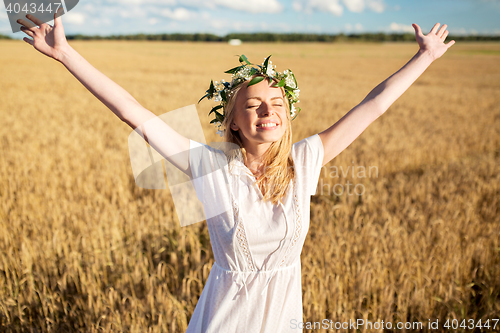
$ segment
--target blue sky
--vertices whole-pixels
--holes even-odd
[[[62,18],[66,34],[83,34],[102,35],[143,33],[204,32],[222,35],[232,32],[299,32],[335,34],[342,32],[346,33],[367,32],[414,32],[411,23],[418,23],[426,34],[436,22],[447,23],[451,34],[479,34],[500,35],[500,0],[289,0],[131,0],[80,0],[79,4]],[[0,16],[0,33],[19,39],[26,36],[23,32],[12,34],[5,7],[1,5]]]

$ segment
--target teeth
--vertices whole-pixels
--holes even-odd
[[[265,124],[260,124],[259,127],[274,127],[278,125],[274,123],[267,123]]]

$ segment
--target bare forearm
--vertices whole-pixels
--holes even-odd
[[[115,114],[123,121],[127,111],[139,103],[124,89],[94,67],[76,51],[72,47],[68,46],[63,52],[59,61],[97,98],[103,103]]]
[[[377,111],[381,114],[385,112],[416,80],[429,66],[434,60],[433,56],[428,52],[423,52],[419,50],[402,68],[381,83],[370,92],[363,101],[364,102],[371,101],[373,105],[377,105]]]

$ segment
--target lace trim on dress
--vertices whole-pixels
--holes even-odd
[[[231,194],[233,205],[233,212],[234,220],[236,224],[236,237],[240,248],[246,260],[246,265],[249,271],[256,271],[251,254],[248,243],[245,229],[239,215],[239,208],[237,203],[232,193]]]
[[[294,186],[293,194],[294,192],[294,204],[296,219],[295,228],[294,233],[289,246],[286,251],[282,260],[279,264],[278,267],[282,266],[291,250],[294,246],[300,237],[302,228],[302,224],[300,210],[300,206],[298,202],[296,187],[296,182],[294,178],[293,188]]]
[[[246,268],[251,271],[255,271],[257,270],[253,262],[253,257],[252,257],[247,238],[246,232],[243,224],[239,215],[239,208],[237,203],[232,194],[231,195],[233,203],[233,212],[234,218],[236,225],[236,236],[238,244],[246,262]],[[293,189],[293,201],[295,212],[295,229],[290,243],[286,250],[282,259],[276,267],[281,267],[285,262],[287,257],[297,242],[300,237],[302,229],[302,223],[301,219],[300,206],[298,202],[296,187],[296,182],[294,178]]]

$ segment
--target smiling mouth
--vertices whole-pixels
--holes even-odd
[[[256,126],[257,128],[270,129],[275,128],[279,126],[277,123],[267,123],[263,124],[260,124]]]

